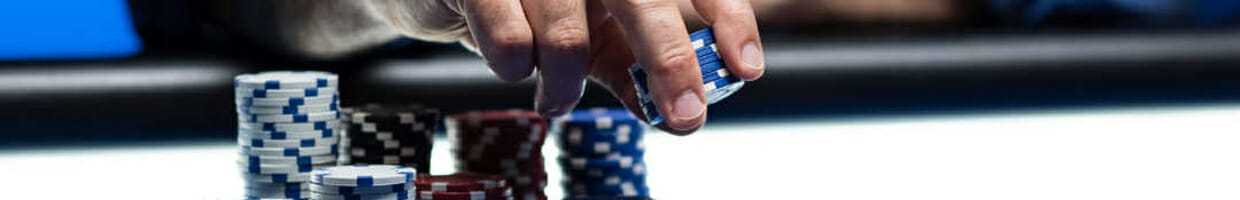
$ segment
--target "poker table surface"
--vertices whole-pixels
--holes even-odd
[[[1138,107],[1064,111],[1041,111],[856,120],[830,120],[807,118],[782,122],[713,124],[691,136],[674,136],[658,132],[648,133],[646,158],[653,197],[657,199],[1234,199],[1240,198],[1234,188],[1240,187],[1240,144],[1240,122],[1240,104],[1217,104]],[[5,191],[4,196],[22,199],[234,199],[242,194],[242,183],[234,163],[236,144],[222,141],[207,141],[103,147],[74,147],[0,151],[0,188],[25,188]],[[433,155],[432,173],[441,174],[453,172],[446,139],[440,137]],[[548,164],[551,183],[546,190],[551,199],[561,197],[557,164]],[[542,149],[546,156],[558,155],[553,143]]]
[[[1198,33],[1049,36],[1005,36],[958,39],[883,39],[876,41],[773,42],[767,45],[769,70],[762,80],[750,83],[737,94],[710,108],[708,126],[691,136],[677,136],[649,130],[646,159],[653,198],[663,199],[1240,199],[1240,158],[1240,80],[1236,79],[1240,37],[1233,31]],[[270,69],[224,61],[189,59],[157,59],[114,62],[0,63],[0,110],[5,111],[0,128],[0,196],[13,199],[237,199],[243,190],[236,166],[235,121],[230,78],[237,73]],[[471,110],[532,106],[533,80],[512,84],[496,81],[474,56],[430,56],[417,59],[374,62],[372,66],[333,68],[341,77],[342,102],[351,103],[416,101],[441,107],[449,113]],[[441,134],[433,152],[432,174],[452,173],[447,141]],[[591,85],[580,107],[617,106],[609,94]],[[562,196],[557,165],[549,164],[550,180],[546,191],[553,200]],[[552,143],[543,148],[546,157],[559,155]]]

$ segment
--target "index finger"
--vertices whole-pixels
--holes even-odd
[[[664,117],[666,126],[676,131],[687,132],[698,128],[705,122],[706,104],[700,69],[695,52],[688,38],[688,33],[675,0],[604,0],[603,3],[619,22],[636,58],[648,74],[649,91],[654,103]]]

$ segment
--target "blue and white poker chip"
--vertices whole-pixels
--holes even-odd
[[[330,95],[328,96],[302,97],[282,98],[267,98],[245,97],[239,97],[234,101],[236,105],[241,106],[272,107],[277,107],[298,106],[307,105],[330,104],[338,103],[339,97],[338,95]]]
[[[324,130],[296,131],[266,131],[244,130],[238,130],[238,138],[247,140],[252,139],[282,140],[297,140],[306,139],[329,138],[337,137],[337,131],[332,129],[328,129]]]
[[[313,105],[290,106],[286,107],[282,106],[274,107],[237,107],[237,113],[246,115],[253,114],[265,115],[270,114],[302,114],[324,112],[335,112],[340,111],[340,107],[335,104],[319,104]]]
[[[327,121],[322,121],[299,123],[258,123],[238,122],[238,129],[244,131],[271,131],[294,132],[319,131],[324,130],[331,130],[340,127],[340,122],[336,120],[331,120]]]
[[[235,97],[241,97],[266,98],[281,98],[304,97],[313,97],[320,96],[337,95],[338,92],[336,88],[328,87],[324,88],[315,88],[293,89],[260,89],[238,88],[235,89]]]
[[[301,173],[305,173],[309,172],[314,169],[312,165],[286,165],[270,164],[256,163],[244,162],[238,161],[238,166],[243,169],[245,173],[258,174],[280,174]]]
[[[276,174],[261,174],[241,173],[241,177],[249,184],[260,183],[288,183],[309,182],[312,173],[298,173]]]
[[[299,139],[264,139],[245,137],[237,137],[238,144],[243,146],[258,147],[311,147],[333,145],[338,144],[340,140],[338,137],[319,137]]]
[[[311,182],[317,184],[331,186],[367,187],[380,186],[402,184],[410,184],[414,181],[417,171],[413,168],[390,165],[368,165],[364,166],[339,166],[313,170]]]
[[[582,157],[560,156],[557,159],[564,168],[575,170],[600,169],[623,169],[632,168],[635,164],[639,163],[642,158],[641,155],[622,155],[617,154],[613,155],[609,155],[605,157]]]
[[[336,156],[330,154],[326,155],[306,156],[295,156],[291,157],[281,156],[255,156],[247,155],[243,153],[239,153],[238,162],[246,165],[254,163],[282,165],[317,165],[331,163],[337,161]]]
[[[400,184],[383,186],[365,187],[330,186],[317,184],[310,184],[309,187],[311,192],[317,193],[337,195],[355,195],[378,194],[397,193],[403,191],[412,191],[416,189],[415,184]]]
[[[323,121],[331,121],[340,119],[341,113],[334,111],[330,111],[328,112],[324,112],[301,114],[245,114],[238,114],[239,121],[254,123],[309,123]]]
[[[246,155],[257,156],[284,156],[289,157],[322,155],[337,154],[338,145],[329,145],[331,146],[326,146],[303,148],[292,147],[282,148],[271,148],[249,147],[242,146],[240,151]]]
[[[294,89],[315,88],[336,87],[338,84],[338,76],[332,73],[317,71],[273,71],[269,72],[264,72],[239,75],[234,78],[234,86],[238,88],[265,89]]]
[[[638,196],[649,196],[649,190],[643,179],[642,181],[626,182],[622,182],[614,185],[602,184],[565,183],[567,186],[566,191],[569,195],[578,196],[625,196],[629,197]]]
[[[728,77],[724,77],[704,84],[704,88],[706,91],[706,99],[708,104],[713,104],[723,100],[739,91],[744,86],[745,82],[734,76],[730,76]]]

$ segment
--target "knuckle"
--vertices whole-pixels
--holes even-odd
[[[556,29],[549,32],[548,35],[548,45],[553,51],[566,52],[582,51],[587,49],[589,45],[589,34],[584,27],[574,27],[570,26]]]
[[[533,40],[532,36],[528,32],[518,31],[496,31],[489,34],[488,39],[497,50],[510,51],[516,51],[531,48]]]

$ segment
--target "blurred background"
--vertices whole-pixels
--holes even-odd
[[[934,120],[997,116],[1037,116],[1041,113],[1093,113],[1108,110],[1137,110],[1121,116],[1176,110],[1217,111],[1240,101],[1240,0],[755,0],[769,67],[763,79],[747,84],[741,92],[710,108],[708,127],[734,127],[730,129],[708,129],[697,135],[652,143],[677,143],[727,132],[738,141],[791,131],[814,132],[848,132],[849,128],[818,129],[815,125],[862,121],[881,126],[895,119]],[[282,38],[277,1],[111,0],[69,0],[65,1],[15,1],[0,3],[0,114],[0,148],[13,151],[48,150],[67,147],[106,148],[207,141],[224,143],[235,140],[231,77],[239,73],[286,69],[328,70],[341,75],[343,105],[367,102],[418,102],[442,108],[447,113],[476,109],[532,107],[533,81],[510,84],[493,77],[480,59],[456,44],[441,44],[399,39],[342,56],[323,57],[302,51]],[[1194,117],[1162,116],[1145,124],[1114,124],[1101,132],[1115,135]],[[607,93],[591,84],[581,107],[620,105]],[[937,131],[1003,132],[1008,126],[979,126],[971,130],[967,120],[947,122],[964,126]],[[1103,123],[1085,118],[1047,124],[1070,130]],[[1211,118],[1217,126],[1230,127],[1226,120]],[[1202,124],[1179,124],[1199,132]],[[689,11],[686,20],[700,21]],[[884,130],[878,134],[897,133],[902,130]],[[919,130],[904,123],[904,131]],[[1228,166],[1238,165],[1230,156]],[[801,159],[777,156],[769,159]],[[690,30],[704,27],[698,22]]]

